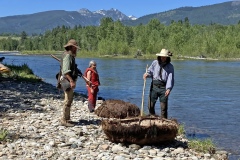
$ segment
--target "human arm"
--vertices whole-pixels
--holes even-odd
[[[169,96],[172,89],[173,89],[174,85],[174,68],[172,64],[168,69],[168,74],[166,84],[166,89],[165,96]]]
[[[87,79],[91,80],[91,71],[89,71],[91,70],[87,71]],[[94,91],[91,84],[90,87],[88,84],[88,88],[89,87],[92,94],[94,93]]]
[[[76,86],[76,80],[75,82],[69,74],[68,72],[66,75],[65,73],[65,76],[68,80],[70,83],[71,88],[74,89]]]
[[[149,66],[147,70],[143,75],[143,79],[146,80],[144,79],[149,78],[153,76],[153,73],[155,61],[153,61],[153,63]]]
[[[63,58],[62,69],[62,73],[64,76],[69,82],[72,89],[74,89],[76,87],[76,83],[72,78],[70,75],[71,69],[71,64],[72,58],[70,54],[65,54],[65,56]]]

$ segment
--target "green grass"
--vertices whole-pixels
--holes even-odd
[[[3,64],[12,70],[11,71],[9,74],[3,74],[2,76],[6,78],[10,78],[21,81],[37,82],[41,81],[41,78],[37,77],[29,67],[27,64],[19,65],[13,65]]]
[[[8,131],[4,129],[0,129],[0,141],[4,141],[7,136],[8,132]]]
[[[136,57],[138,58],[133,57],[135,56],[135,53],[131,53],[127,55],[118,54],[117,56],[115,55],[111,55],[105,54],[107,55],[97,53],[97,52],[82,50],[78,50],[77,55],[78,58],[98,58],[123,59],[149,59],[153,60],[158,58],[157,57],[155,54],[144,54],[141,56]],[[34,55],[49,55],[51,54],[56,55],[54,54],[60,55],[64,52],[64,48],[62,51],[53,51],[39,50],[29,51],[25,50],[21,51],[21,54]],[[198,57],[190,56],[180,56],[176,54],[174,54],[171,58],[171,60],[198,60]],[[235,60],[239,61],[240,59],[240,58],[224,58],[218,57],[220,58],[215,59],[211,57],[208,57],[204,60]]]
[[[8,39],[10,37],[12,39],[16,40],[20,40],[22,38],[20,37],[15,37],[11,35],[12,36],[0,36],[0,40],[3,39]]]
[[[184,126],[183,124],[180,124],[178,128],[178,135],[185,135],[185,131]]]
[[[32,55],[45,55],[56,54],[60,54],[64,52],[65,51],[51,51],[39,50],[35,50],[33,51],[21,51],[21,54]]]
[[[208,153],[212,154],[215,153],[216,147],[211,139],[202,139],[204,140],[198,139],[190,139],[188,143],[188,147],[198,152]],[[180,124],[178,130],[178,135],[183,135],[185,136],[186,131],[185,133],[184,125],[182,124]]]
[[[190,140],[188,144],[189,148],[191,148],[195,150],[195,151],[207,153],[215,153],[215,148],[216,148],[211,139],[200,140],[198,139],[192,139],[194,140]]]

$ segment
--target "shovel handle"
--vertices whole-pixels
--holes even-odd
[[[141,111],[141,116],[143,116],[144,102],[144,94],[146,82],[146,77],[144,80],[143,90],[142,97]],[[146,67],[146,72],[144,73],[147,73],[148,65]]]

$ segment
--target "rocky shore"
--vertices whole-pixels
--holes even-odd
[[[0,142],[0,159],[3,160],[131,160],[192,160],[223,160],[228,159],[228,153],[224,151],[218,151],[214,154],[199,153],[187,148],[187,144],[188,140],[179,135],[174,142],[168,145],[154,146],[141,146],[133,144],[116,144],[109,141],[101,128],[101,122],[102,118],[97,116],[93,113],[89,113],[87,106],[87,100],[85,96],[81,95],[75,95],[73,104],[71,110],[71,119],[77,124],[73,127],[65,127],[60,125],[59,121],[61,114],[63,99],[63,93],[59,91],[53,86],[44,82],[34,83],[19,82],[12,80],[2,79],[0,82],[0,128],[8,130],[7,141]],[[98,101],[98,107],[102,102]]]

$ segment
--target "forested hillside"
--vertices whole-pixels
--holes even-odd
[[[142,24],[146,24],[152,19],[156,19],[160,20],[161,23],[168,25],[174,20],[175,21],[183,20],[186,17],[188,17],[190,24],[194,24],[193,25],[197,24],[208,25],[214,23],[225,25],[229,25],[236,24],[240,21],[240,2],[238,1],[234,1],[230,2],[226,2],[212,5],[197,7],[183,7],[163,12],[143,16],[134,21],[125,21],[122,23],[133,26],[142,23]]]
[[[129,26],[125,26],[119,21],[114,22],[111,18],[103,18],[101,22],[100,26],[85,26],[87,27],[77,26],[72,29],[64,26],[55,28],[53,30],[49,31],[42,35],[27,36],[26,32],[22,32],[19,39],[10,34],[9,37],[0,39],[0,50],[13,50],[37,52],[44,51],[58,51],[63,50],[63,46],[71,37],[78,41],[81,48],[81,53],[100,56],[107,55],[134,55],[139,49],[143,55],[154,55],[163,48],[167,48],[173,52],[175,56],[198,56],[203,55],[207,57],[218,58],[240,58],[240,24],[224,26],[216,24],[206,25],[191,25],[186,17],[184,21],[173,22],[169,25],[162,24],[158,19],[152,19],[147,25]]]

